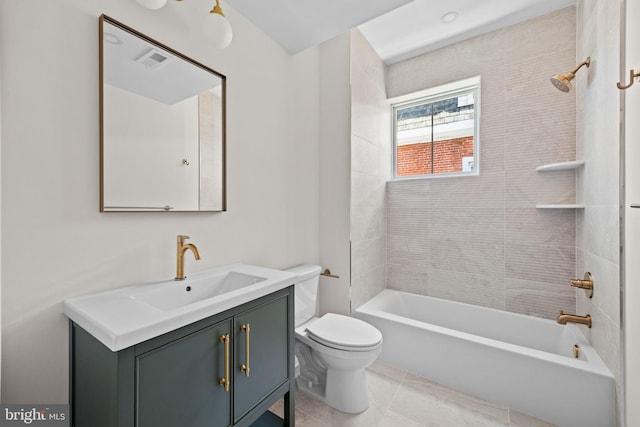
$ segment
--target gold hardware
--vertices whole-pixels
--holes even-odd
[[[590,315],[588,314],[585,316],[574,315],[570,314],[566,314],[561,310],[557,318],[557,323],[564,325],[568,323],[574,323],[587,325],[590,329],[592,326],[592,320]]]
[[[224,17],[225,16],[223,13],[221,8],[219,4],[219,0],[216,0],[216,4],[210,12],[211,13],[216,13]]]
[[[630,83],[626,85],[624,85],[620,82],[617,83],[617,87],[621,90],[625,90],[631,87],[634,83],[634,79],[640,77],[640,71],[637,72],[632,69],[631,69],[629,75],[630,73]]]
[[[331,269],[326,268],[322,273],[319,273],[323,276],[334,278],[338,278],[341,276],[335,275],[333,275],[330,270]]]
[[[579,288],[584,289],[586,294],[588,298],[592,298],[594,290],[593,277],[590,272],[586,272],[583,279],[570,279],[571,286]]]
[[[245,372],[245,376],[249,378],[250,372],[250,324],[245,324],[241,325],[240,329],[245,332],[245,354],[246,364],[241,364],[240,370]]]
[[[219,384],[222,385],[228,393],[230,385],[229,374],[229,334],[224,334],[219,337],[219,341],[224,343],[225,359],[224,357],[225,363],[225,369],[224,378],[219,378]]]
[[[184,280],[186,277],[184,273],[184,253],[188,250],[192,251],[196,260],[200,260],[200,256],[197,247],[193,244],[184,244],[185,240],[191,237],[184,235],[177,235],[177,271],[176,275],[175,280]]]
[[[576,344],[574,344],[573,349],[573,354],[575,358],[579,358],[580,350],[579,346]]]
[[[591,58],[587,56],[587,59],[581,63],[573,70],[564,75],[558,74],[553,75],[550,80],[553,85],[559,90],[563,92],[568,92],[572,89],[571,81],[575,78],[575,74],[578,70],[584,66],[589,67],[590,65]]]

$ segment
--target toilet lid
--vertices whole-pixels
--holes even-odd
[[[313,340],[331,347],[343,349],[364,350],[379,345],[382,340],[382,335],[378,329],[363,321],[355,318],[332,313],[327,313],[315,322],[307,327],[308,336]]]

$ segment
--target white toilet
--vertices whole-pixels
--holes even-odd
[[[312,396],[332,407],[347,413],[360,413],[369,407],[365,371],[365,369],[375,361],[382,349],[382,335],[379,330],[364,321],[343,315],[329,313],[317,318],[317,293],[321,266],[306,264],[287,270],[297,274],[299,278],[294,288],[295,294],[295,322],[296,356],[300,364],[300,374],[296,379],[299,390]]]

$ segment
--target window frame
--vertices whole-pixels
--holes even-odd
[[[424,179],[475,176],[480,175],[480,110],[481,88],[480,75],[466,79],[452,82],[424,90],[389,99],[391,109],[392,133],[392,139],[391,143],[392,147],[392,180]],[[397,126],[397,110],[407,108],[414,106],[432,103],[467,93],[474,93],[474,171],[423,174],[419,175],[403,176],[397,176],[397,156],[398,152],[397,137],[398,133]]]

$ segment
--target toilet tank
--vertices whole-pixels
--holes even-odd
[[[286,270],[299,276],[294,286],[295,302],[295,326],[298,326],[315,316],[317,312],[316,308],[317,304],[318,286],[321,269],[320,265],[306,264]]]

